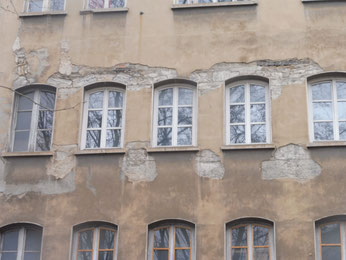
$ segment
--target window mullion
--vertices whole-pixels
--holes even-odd
[[[93,260],[97,260],[98,258],[98,249],[100,248],[98,248],[100,233],[100,228],[96,228],[94,229],[93,240],[93,254],[92,258]]]
[[[24,258],[25,239],[25,228],[21,228],[19,231],[18,240],[17,257],[17,260],[23,260]]]
[[[104,4],[104,8],[109,8],[110,6],[110,0],[105,0]]]
[[[30,130],[28,147],[28,151],[35,151],[36,149],[36,142],[35,142],[37,134],[38,129],[38,125],[39,111],[40,108],[38,104],[40,104],[39,96],[40,92],[39,90],[35,90],[34,98],[33,99],[34,101],[32,109],[31,121]]]
[[[49,11],[50,7],[49,9],[49,0],[43,0],[42,11]]]
[[[175,243],[175,229],[174,225],[170,225],[169,230],[169,260],[174,260]]]
[[[248,239],[247,243],[248,249],[248,259],[251,260],[254,258],[254,251],[253,244],[254,246],[253,231],[253,226],[254,225],[250,224],[246,227],[248,227],[247,234],[248,232]]]
[[[334,140],[339,140],[339,134],[338,117],[338,109],[337,104],[338,106],[337,97],[336,86],[336,82],[334,79],[332,82],[332,91],[333,97],[332,95],[333,113],[333,120],[334,136]]]
[[[251,131],[250,114],[250,85],[248,82],[245,86],[245,143],[251,143]]]
[[[178,87],[174,87],[173,90],[173,111],[172,128],[172,146],[177,146],[177,142],[178,124]]]
[[[108,107],[108,93],[109,93],[108,89],[105,89],[104,92],[103,99],[104,97],[103,103],[102,120],[101,129],[101,133],[100,148],[105,148],[106,146],[106,136],[107,130],[106,132],[107,125]]]

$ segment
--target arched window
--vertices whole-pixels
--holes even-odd
[[[38,226],[30,224],[13,224],[0,229],[0,260],[28,260],[26,259],[35,260],[40,260],[41,258],[42,231],[42,228]]]
[[[226,144],[242,144],[265,143],[271,143],[270,102],[268,85],[266,82],[258,80],[241,80],[243,81],[238,81],[227,84],[226,93]]]
[[[177,81],[176,83],[165,85],[155,88],[154,102],[153,143],[154,146],[196,146],[196,87],[183,82]]]
[[[53,87],[43,86],[35,86],[25,87],[16,91],[14,106],[13,134],[12,135],[12,151],[15,152],[38,151],[49,151],[51,147],[52,137],[52,132],[54,119],[55,99],[55,90]]]
[[[123,146],[124,111],[125,97],[125,93],[124,89],[117,87],[113,87],[111,83],[110,86],[93,88],[86,91],[85,96],[82,139],[82,149],[114,148],[118,148]],[[108,85],[106,83],[102,85]]]
[[[195,232],[194,225],[188,222],[179,220],[165,220],[167,221],[162,221],[149,225],[148,252],[148,260],[196,260],[195,251]]]
[[[117,260],[117,227],[116,225],[104,222],[87,222],[89,223],[80,224],[74,228],[73,243],[73,249],[72,260]]]
[[[273,223],[269,221],[255,218],[247,218],[230,222],[226,226],[227,256],[227,260],[275,260],[275,243],[274,238]]]

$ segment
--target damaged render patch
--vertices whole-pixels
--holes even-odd
[[[201,176],[199,177],[204,177],[212,179],[222,179],[224,176],[225,170],[220,158],[217,154],[210,150],[202,150],[197,154],[196,159],[196,163],[195,167],[197,175]]]
[[[279,148],[275,151],[273,156],[270,160],[262,162],[262,178],[266,180],[281,179],[287,178],[292,179],[300,180],[302,181],[312,179],[321,174],[322,169],[320,165],[311,159],[310,153],[302,147],[294,144],[290,144]]]
[[[77,145],[69,145],[61,146],[53,145],[52,150],[54,151],[54,155],[52,157],[50,162],[47,167],[47,175],[53,176],[57,179],[61,179],[63,178],[74,171],[74,168],[76,164],[74,153],[75,153],[77,149]]]

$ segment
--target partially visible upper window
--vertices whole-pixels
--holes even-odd
[[[34,225],[28,224],[24,224],[22,225],[13,225],[3,228],[0,232],[0,260],[40,260],[41,258],[42,231],[42,228]]]
[[[29,12],[36,12],[55,11],[61,11],[65,10],[65,0],[27,0],[26,5],[26,11]]]
[[[309,87],[309,107],[311,112],[310,115],[310,137],[312,141],[333,141],[346,140],[346,79],[329,79],[327,80],[314,82],[310,82]]]
[[[125,0],[88,0],[88,8],[92,9],[101,8],[121,8],[125,7],[126,3]]]
[[[192,4],[197,3],[195,4],[200,3],[211,3],[228,2],[239,2],[248,1],[246,0],[175,0],[175,3],[178,4]]]
[[[12,142],[12,152],[38,151],[46,151],[50,150],[52,138],[52,133],[54,117],[55,99],[55,89],[47,86],[40,87],[30,87],[22,91],[18,91],[15,96],[15,103]]]

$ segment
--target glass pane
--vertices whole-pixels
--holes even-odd
[[[108,251],[104,252],[99,252],[99,255],[98,260],[113,260],[113,251]]]
[[[25,253],[24,254],[24,260],[40,260],[40,252],[27,252]]]
[[[87,231],[82,231],[77,234],[79,234],[78,247],[79,250],[92,249],[93,249],[93,230],[85,230]]]
[[[346,82],[336,82],[337,94],[337,98],[340,99],[346,99]]]
[[[50,150],[51,138],[51,131],[39,131],[37,132],[36,147],[36,151],[48,151]]]
[[[334,139],[333,132],[333,123],[329,122],[322,122],[320,123],[314,123],[314,136],[315,140],[332,140]]]
[[[266,109],[265,104],[257,104],[255,105],[251,105],[250,111],[251,115],[251,122],[265,122],[266,120]]]
[[[346,140],[346,122],[340,122],[339,125],[339,132],[340,140]]]
[[[167,89],[166,89],[159,92],[159,106],[173,105],[173,89],[171,88]]]
[[[243,105],[231,105],[230,108],[230,123],[244,123],[245,121],[245,106]]]
[[[184,127],[186,128],[179,127],[178,130],[178,139],[177,141],[178,145],[192,145],[192,127]]]
[[[104,0],[89,0],[89,8],[93,9],[96,8],[104,8]]]
[[[251,125],[251,142],[254,143],[265,143],[266,141],[266,125],[262,124],[258,125]]]
[[[110,8],[118,8],[125,7],[125,0],[110,0]]]
[[[53,111],[47,111],[49,110],[44,111],[40,110],[42,111],[39,111],[38,124],[38,129],[52,129],[53,123],[53,115],[54,115]]]
[[[110,91],[109,94],[109,98],[108,107],[111,108],[122,108],[123,104],[123,93],[114,91]]]
[[[9,253],[2,253],[1,258],[1,260],[16,260],[17,258],[17,253],[12,253],[13,252]]]
[[[178,125],[192,125],[192,107],[181,107],[179,108],[178,109]]]
[[[64,9],[64,0],[51,0],[50,9],[50,10],[55,11],[63,11]]]
[[[254,259],[257,260],[269,260],[269,249],[267,248],[254,248]]]
[[[169,260],[169,255],[167,250],[154,250],[154,260]]]
[[[32,112],[18,112],[17,115],[17,119],[16,130],[29,130],[31,125],[31,120]]]
[[[42,232],[41,230],[27,229],[26,233],[25,250],[26,251],[39,251],[41,250],[41,246]]]
[[[319,83],[312,86],[312,99],[315,100],[331,100],[331,82],[325,82],[323,83]]]
[[[341,120],[346,120],[346,102],[338,102],[338,119]]]
[[[157,139],[157,145],[160,146],[171,146],[172,144],[172,128],[158,128]]]
[[[184,88],[179,88],[179,97],[178,104],[181,105],[192,105],[193,103],[193,90]]]
[[[230,126],[230,143],[245,143],[245,126],[243,125],[233,125],[235,126]]]
[[[154,248],[168,248],[169,246],[169,229],[167,228],[163,228],[154,231]]]
[[[102,108],[103,106],[103,98],[104,92],[98,92],[90,94],[89,99],[89,108]],[[95,0],[91,0],[90,3],[93,1],[97,1]]]
[[[337,246],[323,246],[322,249],[322,260],[341,260],[341,248]]]
[[[78,252],[78,259],[76,260],[92,260],[92,252]]]
[[[102,249],[114,249],[114,243],[115,235],[115,231],[111,230],[100,229],[100,237],[99,248]]]
[[[18,246],[18,242],[19,230],[12,230],[5,232],[3,236],[3,245],[2,250],[5,251],[16,251]]]
[[[29,92],[31,93],[25,93],[24,96],[18,94],[19,98],[18,110],[32,110],[33,104],[32,99],[33,101],[34,96],[34,92]]]
[[[186,249],[182,250],[175,250],[175,260],[190,260],[190,251],[189,249]]]
[[[231,230],[232,232],[232,246],[247,246],[247,226],[240,226],[242,227],[235,228]]]
[[[190,247],[190,243],[191,233],[189,229],[181,228],[176,228],[175,231],[175,247],[177,248],[186,247]]]
[[[339,244],[340,242],[340,224],[336,223],[332,224],[329,224],[321,226],[321,240],[322,244]]]
[[[43,4],[43,0],[29,0],[28,12],[41,12],[42,10]]]
[[[121,139],[121,130],[119,129],[115,129],[113,130],[107,130],[106,142],[106,146],[109,147],[120,147]]]
[[[101,131],[99,130],[95,130],[91,131],[89,130],[87,131],[86,148],[96,148],[100,147],[100,141]]]
[[[40,101],[41,109],[54,109],[55,105],[55,94],[50,92],[42,91],[40,93]],[[54,0],[57,1],[59,0]]]
[[[98,110],[96,111],[89,111],[88,114],[88,122],[87,127],[90,128],[101,128],[102,124],[102,111]]]
[[[163,126],[168,125],[172,125],[172,108],[159,108],[158,111],[158,125]]]
[[[330,102],[319,102],[317,103],[313,103],[313,119],[316,120],[332,120],[333,118],[333,112],[332,103]]]
[[[250,102],[265,102],[265,87],[262,86],[252,85],[250,87]]]
[[[253,228],[254,240],[254,245],[257,246],[264,246],[269,245],[269,229],[265,227],[258,226],[254,226]]]
[[[232,251],[232,260],[247,260],[247,249],[245,248],[233,248]]]
[[[28,131],[24,131],[22,132],[17,132],[15,133],[14,146],[13,151],[17,152],[22,151],[26,151],[28,150],[28,146],[29,136],[30,132]]]
[[[107,123],[107,127],[121,127],[122,125],[122,110],[108,110]]]
[[[233,103],[244,103],[245,101],[245,97],[244,86],[239,86],[231,88],[230,89],[230,102]]]

